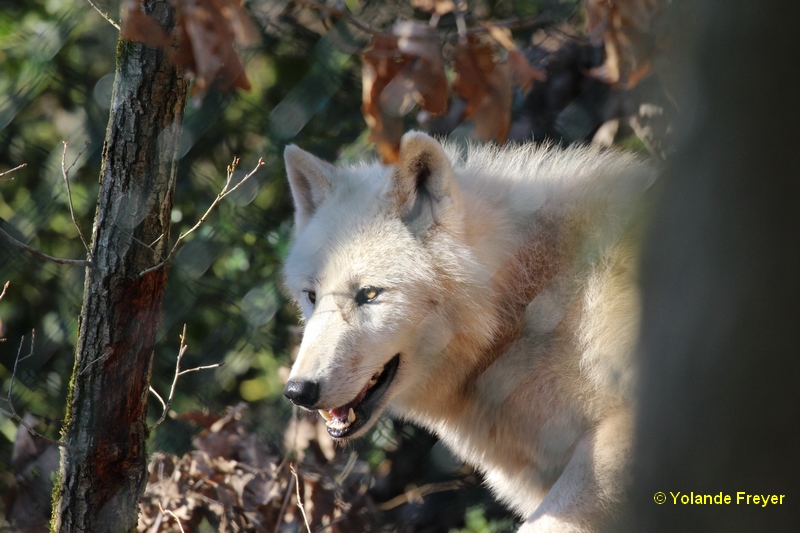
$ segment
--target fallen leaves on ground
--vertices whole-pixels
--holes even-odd
[[[295,529],[305,530],[303,510],[313,531],[324,525],[327,531],[338,533],[370,530],[375,507],[367,494],[370,478],[368,466],[356,460],[341,460],[317,464],[310,462],[295,464],[249,432],[240,421],[243,403],[221,417],[195,412],[180,417],[205,428],[193,441],[195,450],[180,457],[162,453],[153,454],[149,467],[149,478],[142,500],[138,531],[150,533],[174,531],[182,528],[186,533],[197,531],[204,520],[220,531],[242,531],[273,532],[282,524],[303,525]]]

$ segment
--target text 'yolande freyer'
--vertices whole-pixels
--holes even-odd
[[[712,494],[671,492],[669,493],[673,501],[673,504],[696,505],[721,505],[726,504],[749,505],[757,505],[763,507],[770,505],[782,505],[784,502],[785,495],[781,494],[750,494],[739,490],[734,496],[722,493]]]

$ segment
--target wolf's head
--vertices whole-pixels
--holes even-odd
[[[424,354],[444,347],[432,346],[426,331],[442,327],[441,306],[452,294],[454,278],[470,255],[459,243],[463,221],[461,199],[446,152],[437,141],[421,133],[409,133],[402,138],[399,164],[387,167],[378,165],[337,168],[296,147],[287,147],[284,157],[295,206],[296,238],[285,265],[286,284],[298,303],[305,321],[303,340],[284,393],[294,403],[308,409],[317,409],[327,421],[329,435],[340,440],[366,432],[389,402],[413,394],[423,383],[429,363],[424,360]]]

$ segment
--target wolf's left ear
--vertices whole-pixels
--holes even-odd
[[[399,159],[392,177],[392,192],[398,203],[402,220],[415,236],[420,236],[435,224],[444,224],[460,205],[460,196],[454,180],[449,159],[440,143],[426,134],[418,132],[408,132],[401,140]]]
[[[295,205],[295,218],[296,230],[299,231],[304,227],[331,190],[335,168],[332,165],[293,145],[289,145],[284,152],[284,156],[288,179]]]

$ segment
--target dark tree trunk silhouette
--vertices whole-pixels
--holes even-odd
[[[146,407],[155,338],[166,281],[166,267],[139,275],[166,255],[175,182],[178,150],[186,93],[186,82],[166,59],[164,52],[140,44],[119,40],[116,79],[103,156],[100,189],[91,245],[91,265],[87,269],[76,356],[62,439],[77,450],[62,449],[60,470],[54,493],[53,531],[118,532],[135,531],[139,509],[138,501],[146,480]],[[144,6],[166,27],[173,15],[166,0],[147,0]]]
[[[673,7],[691,25],[673,34],[673,41],[682,48],[681,62],[671,72],[683,112],[683,141],[668,170],[643,262],[642,370],[637,435],[636,476],[628,522],[613,531],[681,532],[793,531],[800,522],[800,399],[800,161],[797,144],[800,105],[793,75],[797,65],[787,60],[800,54],[796,37],[799,9],[797,3],[714,0],[707,2],[677,2]],[[671,493],[731,495],[731,503],[716,505],[675,504]],[[782,504],[755,505],[736,500],[738,492],[763,495],[785,495]],[[666,502],[659,506],[654,500],[656,491],[666,494]]]

